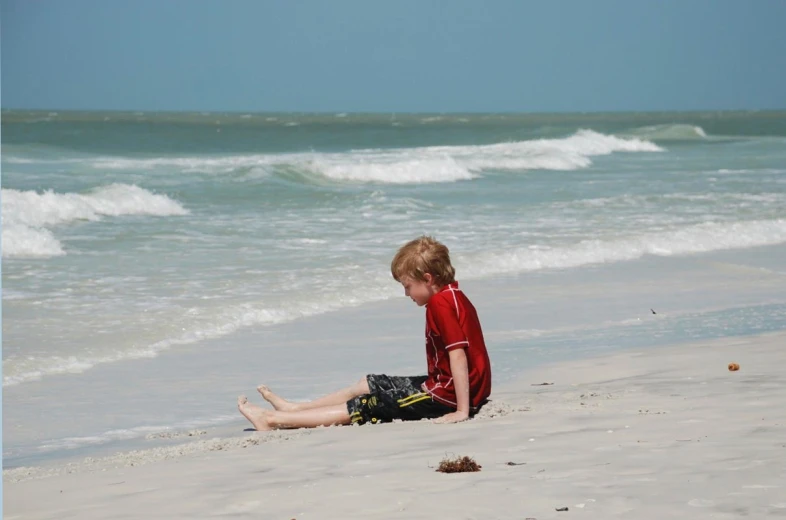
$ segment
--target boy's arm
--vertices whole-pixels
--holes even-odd
[[[449,423],[460,422],[468,419],[470,403],[468,365],[465,348],[455,348],[449,351],[449,360],[457,401],[457,410],[435,420],[436,423]]]

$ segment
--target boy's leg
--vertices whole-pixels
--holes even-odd
[[[370,393],[368,382],[365,376],[351,386],[310,402],[298,403],[289,402],[271,391],[266,385],[260,385],[257,389],[262,396],[267,401],[278,411],[284,411],[291,412],[308,410],[341,404],[345,404],[348,401],[358,396]]]
[[[381,374],[367,376],[372,393],[368,395],[361,395],[348,402],[347,405],[352,423],[363,424],[367,422],[375,423],[392,421],[397,419],[404,420],[416,420],[438,418],[455,411],[455,409],[437,402],[426,392],[421,388],[427,376],[391,376]]]
[[[238,400],[238,409],[252,424],[256,429],[262,431],[276,429],[299,428],[311,428],[319,426],[343,425],[350,423],[350,417],[345,403],[306,410],[290,412],[286,411],[270,411],[249,403],[245,396],[240,396]]]

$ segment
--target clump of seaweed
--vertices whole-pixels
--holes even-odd
[[[446,458],[441,461],[436,471],[446,473],[469,472],[475,472],[480,471],[482,466],[478,464],[475,460],[467,456],[457,457],[453,459]]]

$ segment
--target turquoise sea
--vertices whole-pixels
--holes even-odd
[[[279,114],[64,112],[2,111],[2,259],[4,464],[9,467],[93,454],[165,429],[200,427],[238,420],[231,398],[240,379],[244,384],[267,359],[280,361],[264,380],[295,398],[306,398],[363,375],[362,369],[347,361],[326,367],[308,344],[301,359],[275,341],[276,331],[318,327],[338,313],[402,296],[389,274],[389,261],[399,245],[420,234],[431,234],[449,244],[462,285],[487,288],[520,303],[484,321],[499,382],[532,364],[599,350],[786,329],[786,112],[550,114]],[[381,369],[420,366],[422,353],[418,345],[405,355],[383,351],[373,354]],[[669,310],[641,301],[641,309],[630,304],[644,293]],[[175,394],[161,395],[168,382],[178,382]],[[412,338],[423,333],[416,320]]]

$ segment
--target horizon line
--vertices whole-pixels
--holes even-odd
[[[145,113],[174,114],[236,114],[240,115],[255,114],[324,115],[335,115],[339,114],[354,115],[564,115],[623,114],[640,113],[644,114],[667,113],[693,114],[718,112],[725,113],[762,112],[786,112],[786,106],[779,108],[741,108],[685,109],[598,110],[576,111],[434,111],[430,112],[422,111],[362,111],[340,110],[321,111],[279,110],[174,110],[169,109],[165,110],[150,109],[146,110],[134,109],[100,109],[24,108],[16,108],[0,107],[0,112],[95,113],[93,112],[126,114]]]

